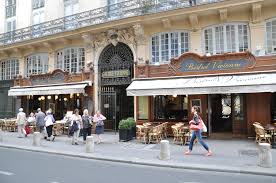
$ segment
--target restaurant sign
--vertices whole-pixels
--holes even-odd
[[[122,70],[114,70],[106,71],[102,72],[102,78],[114,78],[125,77],[129,77],[130,75],[130,70],[126,69]]]
[[[179,70],[183,72],[190,72],[203,71],[207,71],[228,70],[243,69],[249,66],[250,62],[250,61],[246,59],[232,60],[214,61],[197,61],[191,58],[186,58],[180,65],[180,66]]]
[[[47,74],[35,75],[31,76],[30,79],[32,85],[41,85],[52,84],[56,84],[63,83],[65,80],[65,73],[64,73],[60,71],[56,71],[51,74]]]

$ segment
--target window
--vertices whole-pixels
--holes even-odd
[[[269,54],[276,54],[276,18],[271,20],[270,20],[266,22],[266,52]]]
[[[42,27],[41,23],[44,22],[45,15],[44,13],[44,9],[37,9],[33,11],[32,22],[33,26],[32,27],[32,35],[33,37],[37,37],[41,35],[42,31]]]
[[[48,72],[48,54],[44,53],[46,54],[38,54],[32,55],[28,57],[27,56],[26,67],[26,76],[28,77],[33,74],[44,74]]]
[[[5,4],[6,12],[6,18],[10,18],[11,17],[16,16],[16,0],[6,0],[6,6]]]
[[[148,119],[148,97],[146,96],[142,96],[138,97],[138,119]]]
[[[68,72],[73,73],[81,72],[85,65],[85,52],[84,48],[69,48],[62,50],[57,53],[56,66],[56,68],[58,68]]]
[[[246,24],[224,24],[226,25],[221,25],[210,27],[204,30],[204,45],[205,53],[216,54],[222,54],[228,52],[242,52],[246,51],[249,47],[249,34],[248,25]]]
[[[37,9],[42,8],[45,6],[45,0],[33,0],[33,2],[32,6],[33,10]]]
[[[79,6],[78,1],[79,0],[65,0],[64,3],[64,16],[68,16],[78,13]]]
[[[153,97],[154,115],[154,119],[156,120],[160,120],[160,119],[164,120],[168,120],[187,121],[188,119],[188,97],[183,95],[179,96],[172,96],[169,95],[165,96],[157,96]]]
[[[8,60],[2,61],[0,63],[0,80],[9,80],[14,79],[15,76],[19,74],[19,61],[16,59],[12,59]]]
[[[165,63],[169,62],[171,58],[177,57],[182,54],[189,51],[189,36],[188,32],[171,32],[169,33],[161,33],[152,37],[151,40],[151,61],[153,64],[158,63]]]

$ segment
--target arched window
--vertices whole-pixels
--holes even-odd
[[[220,54],[230,52],[243,52],[249,49],[249,32],[248,25],[243,23],[228,23],[230,24],[217,25],[204,29],[203,33],[204,43],[204,51],[205,53],[216,54]]]
[[[266,52],[269,54],[276,54],[276,18],[275,18],[268,20],[266,23]]]
[[[81,71],[85,66],[85,52],[84,48],[68,48],[61,50],[58,53],[57,51],[56,62],[56,68],[61,69],[65,71],[67,71],[71,73],[76,73],[81,72]]]
[[[10,59],[6,60],[0,61],[0,80],[9,80],[14,79],[15,76],[19,74],[19,60],[17,59]]]
[[[171,60],[170,59],[178,56],[185,52],[189,52],[189,34],[188,32],[180,31],[176,31],[174,32],[170,32],[155,34],[157,35],[152,36],[151,41],[151,62],[152,64],[161,63],[167,63]]]
[[[48,54],[46,53],[39,53],[41,54],[36,54],[28,56],[26,62],[26,76],[29,77],[30,75],[37,74],[44,74],[48,72]]]

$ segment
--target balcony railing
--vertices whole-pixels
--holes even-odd
[[[6,45],[42,37],[47,36],[80,28],[93,25],[99,24],[121,19],[155,13],[161,12],[194,6],[194,4],[191,5],[189,0],[131,0],[91,10],[57,19],[30,26],[25,28],[19,29],[13,31],[0,34],[0,45]],[[196,0],[197,2],[196,6],[207,4],[221,2],[225,0]]]

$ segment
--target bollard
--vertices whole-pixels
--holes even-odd
[[[86,153],[93,153],[94,151],[94,141],[93,136],[87,136],[86,141]]]
[[[34,132],[33,135],[33,146],[40,146],[40,142],[41,138],[40,132]]]
[[[0,142],[3,142],[3,133],[1,128],[0,131]]]
[[[272,157],[270,144],[266,143],[259,143],[258,148],[259,148],[258,157],[258,166],[268,168],[272,168]]]
[[[169,141],[167,140],[161,140],[161,146],[159,159],[163,160],[167,160],[170,159],[170,150]]]

